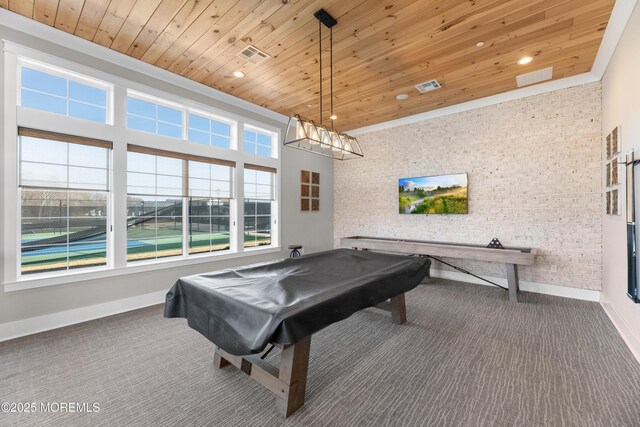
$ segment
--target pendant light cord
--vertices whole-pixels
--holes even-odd
[[[333,107],[333,78],[332,45],[333,47],[332,37],[333,27],[331,27],[330,30],[330,114],[331,126],[333,129],[333,114],[334,116]]]
[[[320,78],[320,125],[322,125],[323,108],[322,95],[323,92],[322,87],[323,81],[322,83],[323,78],[322,71],[322,25],[321,21],[318,21],[319,29],[319,56]]]

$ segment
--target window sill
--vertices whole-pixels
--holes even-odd
[[[250,257],[263,254],[276,253],[282,253],[282,247],[269,246],[264,248],[254,248],[240,252],[219,254],[207,256],[208,255],[193,256],[189,258],[173,259],[167,259],[154,262],[145,262],[130,264],[125,267],[109,269],[109,268],[94,269],[89,271],[65,272],[65,275],[52,275],[44,277],[29,277],[21,279],[15,282],[10,282],[4,283],[4,292],[10,292],[66,284],[137,273],[156,270],[208,263],[224,260]]]

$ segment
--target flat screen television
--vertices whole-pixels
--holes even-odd
[[[467,183],[467,173],[456,174],[407,178],[402,178],[398,180],[399,192],[399,214],[468,214]]]

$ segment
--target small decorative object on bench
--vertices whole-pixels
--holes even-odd
[[[504,249],[503,245],[501,243],[497,237],[496,237],[491,240],[491,241],[487,246],[487,248],[500,249]]]
[[[290,258],[297,257],[301,256],[299,249],[302,249],[304,247],[302,245],[294,244],[293,245],[289,245],[288,248],[289,249],[291,250],[290,257]]]

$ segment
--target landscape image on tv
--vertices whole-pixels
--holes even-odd
[[[467,183],[467,173],[456,174],[424,177],[404,178],[399,179],[399,213],[404,214],[468,214]]]

